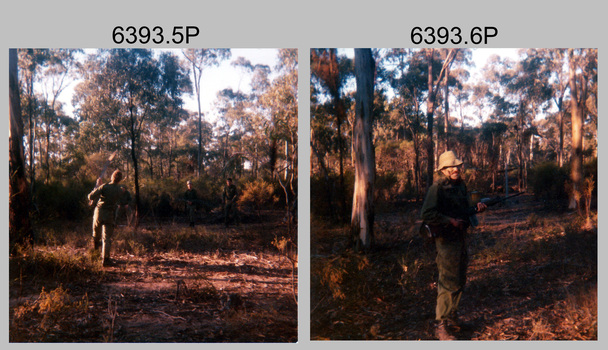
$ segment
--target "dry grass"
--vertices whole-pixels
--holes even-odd
[[[49,228],[43,233],[44,241],[34,247],[14,249],[10,259],[10,342],[293,342],[297,340],[297,304],[292,296],[297,287],[297,252],[293,244],[294,238],[283,235],[286,230],[278,221],[268,220],[263,223],[254,223],[228,228],[218,225],[198,226],[194,229],[173,224],[144,226],[136,230],[119,227],[113,243],[112,257],[118,261],[117,267],[101,268],[98,254],[90,249],[92,245],[88,224],[63,230]]]
[[[597,229],[587,229],[586,220],[575,213],[556,213],[544,210],[529,196],[512,205],[495,208],[480,216],[481,225],[469,233],[470,262],[467,285],[460,308],[462,320],[473,325],[472,329],[462,332],[459,339],[494,340],[597,340]],[[318,254],[311,259],[311,334],[314,339],[378,339],[415,340],[434,339],[432,324],[436,293],[436,272],[433,247],[428,245],[412,232],[414,215],[393,213],[389,216],[378,213],[376,220],[376,248],[365,255],[354,254],[348,247],[336,251],[334,242],[347,241],[340,228],[319,223],[313,226],[313,249]]]

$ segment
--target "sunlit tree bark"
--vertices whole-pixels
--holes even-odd
[[[569,207],[573,209],[580,208],[581,202],[581,193],[583,186],[583,132],[584,106],[586,98],[586,83],[584,74],[580,75],[581,82],[579,87],[579,82],[577,78],[577,70],[580,65],[579,63],[582,58],[574,52],[574,49],[569,49],[568,52],[570,93],[571,97],[570,103],[571,113],[572,136],[571,167],[572,195]]]
[[[375,177],[375,157],[372,137],[374,76],[375,76],[375,63],[370,49],[355,49],[355,73],[357,90],[355,96],[356,100],[355,119],[353,127],[352,146],[352,159],[354,167],[355,177],[351,223],[351,229],[358,248],[369,249],[373,243],[374,206],[373,199],[373,193]]]

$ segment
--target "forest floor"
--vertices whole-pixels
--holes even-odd
[[[297,342],[297,238],[295,233],[290,235],[281,212],[268,212],[240,224],[227,227],[217,223],[202,223],[193,228],[184,223],[144,223],[136,230],[123,226],[116,229],[112,252],[117,266],[101,267],[98,254],[93,250],[89,223],[56,225],[43,231],[36,246],[10,254],[10,325],[9,336],[11,342]]]
[[[597,218],[593,217],[593,227],[582,228],[585,223],[577,213],[557,211],[537,201],[530,195],[523,195],[506,204],[492,207],[478,217],[481,225],[469,231],[468,241],[469,253],[468,279],[460,305],[460,320],[469,325],[458,334],[458,340],[597,340]],[[418,216],[419,205],[395,207],[391,213],[387,208],[376,211],[375,247],[365,253],[356,253],[352,251],[347,229],[329,225],[319,220],[313,220],[311,230],[311,338],[315,340],[435,340],[434,325],[437,274],[433,243],[425,242],[416,232],[414,223]]]

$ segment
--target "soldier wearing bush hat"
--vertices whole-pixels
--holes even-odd
[[[437,285],[438,290],[435,319],[436,323],[436,335],[441,340],[456,340],[455,334],[461,329],[458,320],[457,310],[465,284],[468,256],[465,237],[469,222],[469,208],[473,205],[467,192],[467,188],[461,176],[461,168],[464,162],[459,159],[453,151],[447,151],[440,155],[436,171],[440,173],[438,178],[428,190],[421,212],[421,217],[426,224],[435,228],[436,263],[439,273]],[[478,212],[484,211],[487,207],[482,203],[478,203],[477,208]]]

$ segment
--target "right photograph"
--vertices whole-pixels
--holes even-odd
[[[594,48],[319,48],[310,50],[310,288],[310,340],[598,340],[597,313],[598,209],[598,50]]]

